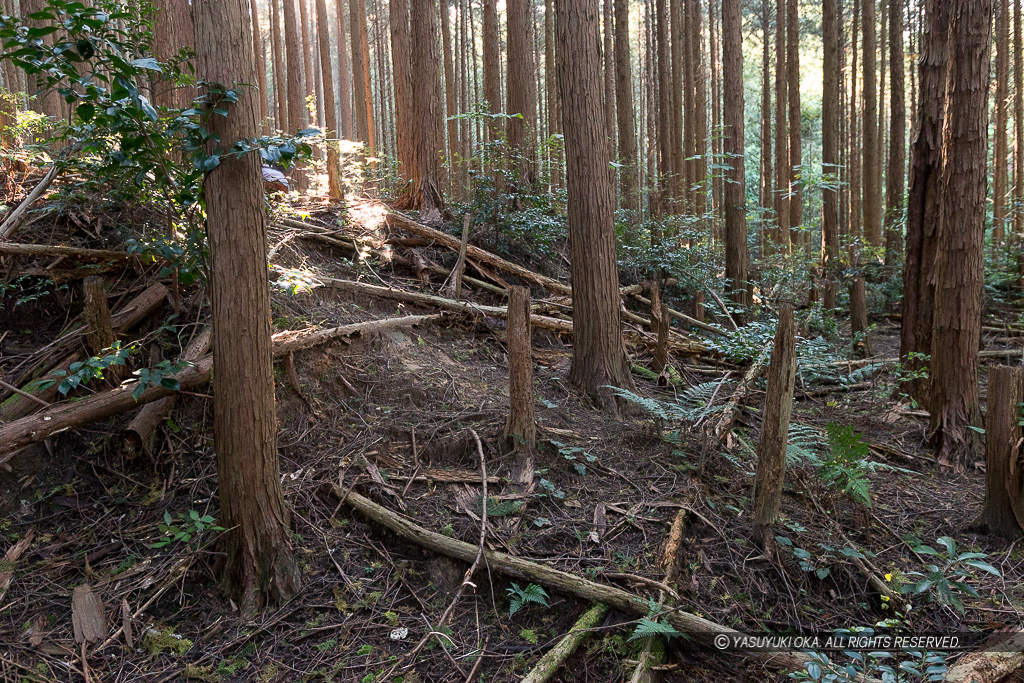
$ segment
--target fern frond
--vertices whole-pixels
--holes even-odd
[[[645,637],[654,636],[662,636],[666,638],[670,638],[676,636],[683,636],[683,634],[677,630],[664,620],[660,621],[655,621],[647,617],[642,617],[629,640],[633,640]]]

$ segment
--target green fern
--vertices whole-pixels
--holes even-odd
[[[791,465],[806,463],[817,467],[823,463],[819,453],[825,449],[827,445],[825,438],[820,430],[812,426],[797,424],[790,424],[787,448],[787,463]]]
[[[660,636],[668,638],[684,635],[665,620],[657,621],[651,619],[647,617],[642,617],[629,640],[634,640],[645,637],[654,636]]]
[[[511,583],[511,587],[507,589],[510,599],[509,618],[526,605],[530,603],[535,603],[548,607],[548,595],[542,587],[531,583],[524,588],[520,588],[516,583]]]
[[[673,421],[694,422],[717,410],[709,404],[722,380],[715,380],[708,382],[694,385],[679,393],[675,401],[665,401],[639,396],[627,390],[612,386],[605,387],[617,396],[637,406],[654,417],[667,422]]]

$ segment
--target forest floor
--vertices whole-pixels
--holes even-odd
[[[74,587],[88,582],[104,602],[111,637],[88,648],[86,660],[94,681],[464,681],[483,652],[475,680],[518,681],[590,605],[551,591],[547,605],[528,604],[510,617],[510,579],[482,567],[455,606],[442,638],[432,639],[407,668],[393,670],[453,601],[468,565],[431,552],[369,521],[331,494],[331,485],[355,489],[430,530],[476,545],[480,534],[479,460],[471,429],[481,436],[489,476],[506,477],[514,461],[501,438],[509,404],[503,322],[453,316],[442,322],[318,346],[295,354],[296,388],[281,363],[277,371],[278,436],[284,494],[293,512],[293,543],[305,584],[290,602],[243,621],[217,588],[215,531],[155,549],[165,515],[218,514],[209,388],[188,392],[161,430],[153,452],[129,460],[119,444],[130,413],[66,433],[22,451],[0,475],[0,550],[35,532],[0,603],[0,680],[81,681],[84,663],[72,629],[71,598]],[[871,625],[891,615],[843,550],[856,548],[896,585],[923,566],[911,548],[948,534],[965,550],[985,553],[1002,578],[979,572],[973,580],[981,598],[965,597],[965,614],[947,606],[925,605],[908,617],[914,631],[951,633],[1019,625],[1024,604],[1024,547],[966,531],[982,508],[983,472],[940,473],[923,441],[928,419],[893,398],[894,383],[885,370],[872,374],[862,390],[821,393],[798,385],[792,421],[807,442],[830,422],[853,426],[871,446],[871,460],[893,467],[870,472],[870,508],[826,487],[806,461],[789,468],[777,533],[792,543],[770,559],[752,543],[749,511],[763,391],[755,388],[737,425],[731,451],[636,409],[619,419],[597,409],[568,384],[571,347],[555,334],[534,330],[538,447],[534,489],[522,495],[497,482],[488,493],[502,499],[488,517],[487,547],[601,582],[620,585],[658,601],[657,589],[605,574],[630,574],[661,582],[665,539],[679,510],[686,510],[678,587],[681,608],[742,632],[819,631]],[[74,282],[64,288],[0,312],[0,378],[52,340],[81,307]],[[317,287],[272,298],[276,329],[323,327],[434,310]],[[612,611],[552,681],[629,681],[637,664],[636,617]],[[414,274],[371,259],[357,266],[329,246],[292,238],[280,250],[274,265],[412,290],[424,287]],[[658,672],[663,681],[787,681],[785,674],[737,654],[694,653],[675,637]],[[688,387],[722,385],[712,403],[726,403],[743,369],[704,357],[671,359],[681,378],[679,390],[636,376],[638,395],[668,401]],[[115,232],[84,229],[58,211],[21,235],[39,243],[122,249]],[[198,290],[190,289],[175,324],[184,341],[209,316]],[[899,329],[880,317],[873,338],[876,356],[897,356]],[[115,273],[110,299],[146,286],[151,270]],[[7,283],[48,261],[7,256],[2,268]],[[338,207],[306,206],[311,223],[332,227]],[[422,255],[449,268],[456,257],[441,247],[425,247]],[[171,301],[142,327],[142,334],[158,330],[173,308]],[[131,614],[132,646],[115,632]],[[650,352],[630,347],[631,361],[646,367]],[[159,353],[173,359],[178,344],[172,336]],[[475,302],[501,304],[497,296],[473,292]],[[408,480],[426,470],[431,478]]]

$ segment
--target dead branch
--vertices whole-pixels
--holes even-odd
[[[729,401],[724,408],[723,413],[713,432],[716,438],[723,440],[731,432],[732,426],[740,411],[742,403],[745,399],[753,383],[767,368],[766,362],[768,357],[766,348],[748,370],[743,379],[738,385]]]
[[[86,261],[113,261],[121,263],[128,261],[130,257],[127,253],[119,251],[77,248],[64,246],[31,244],[11,243],[0,243],[0,254],[31,257],[58,257]]]
[[[171,412],[177,400],[177,393],[146,405],[136,414],[123,433],[122,438],[123,449],[128,457],[134,457],[141,450],[151,453],[157,428]],[[212,329],[207,327],[195,336],[181,355],[181,360],[194,363],[208,352],[212,337]]]
[[[34,539],[35,533],[33,529],[29,529],[21,539],[10,548],[7,551],[4,557],[4,566],[10,568],[4,571],[0,571],[0,604],[13,579],[15,564]]]
[[[54,404],[38,413],[0,426],[0,464],[7,462],[15,451],[31,443],[37,442],[61,432],[110,417],[177,393],[160,385],[147,388],[136,401],[131,395],[139,384],[132,382],[78,401]],[[440,318],[436,316],[409,316],[378,320],[304,333],[284,332],[274,336],[274,356],[302,349],[340,337],[414,325]],[[212,354],[207,354],[199,359],[194,366],[173,375],[184,391],[208,382],[213,366]]]
[[[559,592],[592,602],[600,602],[620,611],[642,617],[649,616],[649,601],[619,588],[596,583],[575,575],[500,552],[485,550],[484,556],[490,569],[506,575],[539,584]],[[476,546],[428,530],[394,513],[359,494],[331,484],[332,491],[341,501],[367,517],[405,538],[427,549],[467,562],[472,562],[479,550]],[[718,633],[737,637],[740,633],[688,612],[673,610],[663,615],[676,629],[686,633],[695,640],[705,642]],[[807,660],[806,656],[797,652],[775,652],[771,653],[750,653],[772,668],[789,670],[800,669]]]
[[[597,603],[584,613],[576,622],[558,644],[542,656],[538,662],[522,681],[522,683],[546,683],[557,671],[587,636],[590,630],[598,626],[608,612],[608,607],[601,603]]]
[[[534,283],[556,294],[571,295],[571,288],[553,279],[536,273],[472,245],[467,245],[467,257],[481,262],[517,276],[524,280]],[[445,233],[421,224],[402,214],[394,211],[387,211],[386,220],[388,224],[433,240],[457,253],[461,250],[461,241]]]
[[[160,306],[169,292],[162,284],[156,283],[145,290],[133,299],[123,308],[111,316],[111,325],[115,333],[123,333],[137,325]],[[39,375],[44,377],[55,369],[65,369],[72,363],[86,359],[84,351],[76,350],[69,353],[68,349],[91,331],[86,324],[69,332],[58,340],[36,366],[47,369]],[[18,397],[12,397],[0,404],[0,420],[10,422],[26,416],[38,409],[38,402],[23,398],[24,393],[32,394],[43,402],[53,402],[58,396],[58,382],[44,390],[36,390],[32,381],[22,387]],[[34,369],[30,369],[21,377],[30,376]],[[53,357],[60,359],[53,365]]]
[[[0,240],[8,240],[14,234],[24,221],[33,205],[46,191],[59,174],[61,169],[57,164],[53,164],[47,173],[23,201],[6,218],[0,226]]]

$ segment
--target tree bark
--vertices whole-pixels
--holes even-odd
[[[765,215],[774,208],[772,151],[771,57],[770,26],[770,9],[769,0],[762,0],[761,9],[762,55],[761,106],[760,184],[759,189],[760,206],[766,211]],[[762,226],[759,231],[759,241],[763,251],[765,244],[766,230],[763,226],[765,221],[761,220]]]
[[[93,355],[98,355],[104,350],[110,348],[115,339],[110,312],[108,306],[103,276],[91,276],[84,279],[83,284],[84,301],[83,320],[88,329],[86,339],[89,350]]]
[[[390,0],[390,9],[389,13],[395,106],[395,135],[399,175],[407,181],[412,179],[416,162],[415,148],[413,142],[414,111],[413,102],[414,85],[412,76],[411,59],[412,45],[409,10],[409,0]]]
[[[257,59],[257,82],[259,89],[259,95],[261,131],[269,133],[269,105],[266,75],[267,69],[266,49],[261,33],[258,4],[257,0],[250,0],[250,11],[253,40],[253,49]],[[189,24],[191,29],[191,20]]]
[[[325,122],[329,138],[339,137],[337,118],[334,104],[335,100],[334,81],[331,56],[329,23],[327,13],[326,0],[315,0],[316,4],[317,32],[319,44],[320,66],[322,77]],[[337,143],[330,141],[327,145],[327,165],[329,198],[334,199],[343,199],[343,190],[340,175],[340,151]]]
[[[616,118],[615,61],[613,35],[613,13],[612,6],[613,0],[602,0],[602,43],[604,98],[604,109],[609,150],[609,158],[613,161],[618,161]],[[610,167],[610,175],[615,186],[615,169]]]
[[[767,375],[766,396],[760,437],[757,448],[757,464],[754,483],[753,518],[753,539],[763,548],[770,546],[773,540],[772,527],[778,518],[784,480],[789,426],[795,383],[796,355],[793,322],[793,310],[790,304],[784,303],[780,305],[777,329]]]
[[[693,87],[693,107],[691,115],[693,122],[693,155],[691,175],[692,199],[693,212],[697,216],[704,217],[707,212],[709,191],[707,184],[707,135],[708,131],[707,110],[707,76],[704,58],[703,17],[699,0],[687,0],[687,6],[689,11],[687,21],[690,38],[688,42],[690,56],[689,60]]]
[[[483,62],[485,98],[489,105],[490,114],[496,114],[502,111],[502,102],[500,84],[500,44],[497,8],[497,0],[483,0]],[[504,128],[499,117],[491,120],[490,133],[491,142],[498,140],[502,135]]]
[[[289,132],[293,132],[306,126],[308,115],[305,105],[305,79],[301,45],[295,2],[288,0],[284,0],[283,9],[283,17],[285,37],[285,53],[287,73],[282,75],[287,85],[287,104]]]
[[[617,406],[606,385],[632,389],[633,383],[629,371],[619,318],[620,301],[613,216],[614,202],[607,170],[609,162],[602,115],[597,0],[560,0],[557,4],[556,28],[560,60],[558,72],[563,109],[567,171],[569,237],[571,246],[574,342],[570,380],[607,409],[617,413]]]
[[[672,65],[669,42],[669,27],[670,19],[668,13],[667,0],[656,0],[655,8],[657,41],[658,115],[657,133],[659,144],[660,161],[658,170],[661,177],[658,198],[658,214],[671,211],[675,181],[674,150],[678,143],[675,137],[672,94],[673,90]]]
[[[287,76],[285,69],[285,50],[282,45],[282,36],[281,13],[279,0],[270,0],[271,10],[271,44],[273,55],[273,73],[277,107],[276,114],[276,127],[284,132],[292,129],[288,115]]]
[[[998,0],[995,7],[996,52],[995,57],[996,88],[995,93],[995,120],[993,160],[993,220],[992,231],[994,254],[998,260],[1005,235],[1007,188],[1007,138],[1009,78],[1009,4],[1011,0]]]
[[[420,221],[427,223],[440,223],[445,206],[441,191],[443,180],[440,151],[444,147],[441,138],[443,131],[442,115],[441,58],[439,52],[437,6],[434,0],[412,0],[411,6],[412,28],[412,60],[421,69],[413,84],[413,115],[412,136],[416,160],[411,184],[405,196],[396,204],[396,208],[421,210]]]
[[[508,318],[508,348],[510,409],[504,432],[505,441],[517,451],[532,453],[536,444],[536,423],[534,401],[530,301],[530,290],[525,287],[511,287],[509,291]]]
[[[942,133],[943,158],[939,189],[940,201],[938,245],[935,266],[935,313],[933,329],[932,368],[931,436],[941,465],[967,469],[981,453],[981,436],[970,427],[981,427],[981,414],[978,389],[978,355],[982,309],[984,229],[986,209],[988,95],[991,49],[992,0],[951,0],[947,71],[946,113]]]
[[[839,146],[840,88],[841,73],[839,63],[839,28],[841,20],[836,0],[823,0],[822,10],[823,32],[823,83],[822,106],[822,176],[830,181],[822,188],[822,273],[824,277],[824,308],[830,312],[836,307],[836,281],[838,276],[839,240],[839,192],[837,184],[840,172]]]
[[[266,214],[264,210],[259,156],[251,154],[238,158],[223,157],[220,164],[206,177],[205,188],[208,236],[211,254],[211,291],[216,383],[214,391],[214,435],[218,466],[218,485],[222,524],[229,529],[221,538],[220,549],[224,554],[222,576],[227,593],[237,600],[242,613],[251,613],[267,601],[281,603],[296,592],[302,582],[290,548],[289,515],[282,495],[277,449],[269,290],[266,278]],[[198,76],[213,83],[254,82],[255,66],[246,0],[195,0],[194,8]],[[226,117],[213,116],[208,126],[224,145],[258,135],[256,95],[252,90],[243,90]]]
[[[315,114],[311,117],[307,98],[311,95],[316,96],[315,81],[313,71],[314,46],[311,40],[310,23],[308,5],[309,0],[296,0],[299,8],[299,25],[300,35],[299,47],[302,56],[303,78],[303,98],[302,102],[306,119],[312,123]]]
[[[153,54],[157,59],[164,61],[176,56],[183,47],[194,47],[195,42],[190,8],[188,0],[154,0],[153,9],[157,12],[153,18]],[[154,79],[154,88],[153,99],[156,104],[172,108],[183,109],[189,108],[195,96],[195,87],[180,87],[159,79]]]
[[[800,41],[799,5],[798,0],[788,0],[786,25],[787,33],[787,50],[786,67],[788,102],[789,158],[788,169],[788,178],[791,190],[789,213],[790,237],[791,246],[794,251],[804,247],[805,233],[800,231],[803,214],[803,198],[799,183],[802,160],[802,118],[801,118],[799,45]]]
[[[375,153],[375,144],[372,88],[370,71],[365,0],[349,0],[351,45],[356,133],[357,139],[363,143],[371,156]]]
[[[616,111],[618,130],[619,161],[623,166],[619,169],[620,187],[623,209],[636,213],[639,207],[637,140],[634,121],[633,92],[629,23],[629,0],[614,0],[616,88]]]
[[[347,43],[347,37],[344,4],[345,0],[336,0],[337,32],[337,47],[339,74],[338,79],[339,100],[338,121],[340,138],[350,141],[354,137],[352,113],[351,70],[349,56],[349,51],[346,47]]]
[[[903,30],[903,8],[900,0],[889,0],[889,50],[890,72],[890,124],[889,147],[886,176],[885,257],[886,268],[892,273],[899,262],[901,253],[901,227],[904,210],[905,176],[906,170],[906,122]],[[1005,122],[1004,118],[1004,146],[1003,155],[1005,172]]]
[[[921,54],[919,62],[919,101],[915,136],[911,145],[911,162],[908,198],[900,356],[905,367],[913,371],[933,364],[921,362],[910,354],[932,355],[932,339],[935,298],[934,269],[937,246],[939,214],[939,182],[942,158],[941,144],[946,94],[946,80],[947,42],[950,0],[928,0],[925,9]],[[905,383],[904,390],[918,403],[927,408],[930,402],[930,379],[923,378]]]
[[[788,92],[786,63],[787,59],[786,42],[786,0],[776,0],[776,21],[775,44],[776,62],[775,85],[775,188],[774,207],[776,218],[776,227],[773,232],[775,245],[785,253],[790,252],[790,241],[789,180],[790,176],[789,163],[789,139],[787,115]]]
[[[1024,212],[1020,208],[1024,200],[1024,39],[1021,34],[1024,30],[1021,15],[1021,3],[1014,1],[1013,6],[1014,40],[1013,48],[1014,58],[1014,155],[1013,162],[1014,168],[1013,179],[1014,183],[1013,194],[1013,230],[1016,235],[1021,235],[1024,230]]]
[[[743,82],[743,47],[741,5],[740,0],[722,0],[723,92],[724,96],[723,125],[722,132],[725,156],[725,162],[728,166],[724,191],[725,227],[725,274],[730,299],[740,306],[747,306],[747,267],[748,263],[744,156],[745,152],[745,137],[744,133],[745,117]]]
[[[853,355],[858,358],[866,358],[872,355],[870,340],[868,336],[868,323],[866,299],[866,285],[864,276],[858,276],[851,279],[849,295],[850,299],[850,315],[851,335],[853,339]]]
[[[865,243],[873,247],[881,246],[881,203],[880,166],[878,158],[878,109],[875,0],[862,0],[863,58],[863,86],[864,108],[863,114],[862,205]]]
[[[536,150],[533,142],[537,124],[536,85],[534,80],[533,21],[533,4],[531,0],[507,0],[508,43],[507,64],[507,113],[515,118],[507,119],[507,135],[510,151],[518,158],[517,167],[520,182],[531,186],[537,181],[535,164]]]
[[[448,0],[440,0],[439,13],[441,28],[444,71],[445,98],[446,108],[447,146],[442,145],[442,149],[447,149],[445,157],[450,172],[448,189],[449,195],[453,192],[457,176],[458,136],[458,107],[456,101],[456,79],[454,73],[453,49],[450,22],[450,10]]]
[[[1024,369],[1019,367],[995,366],[989,368],[987,408],[985,431],[986,450],[985,493],[983,509],[979,522],[986,533],[1014,540],[1019,538],[1024,531],[1015,514],[1015,510],[1024,510],[1024,499],[1021,495],[1021,470],[1016,464],[1018,452],[1018,443],[1022,437],[1022,429],[1019,423],[1020,405],[1024,398]],[[1016,500],[1010,500],[1015,494]]]

